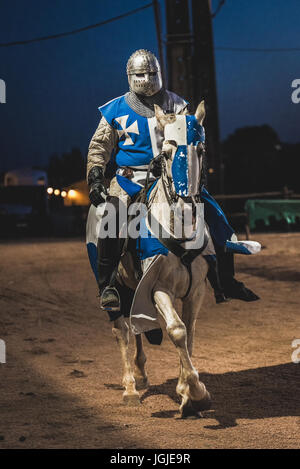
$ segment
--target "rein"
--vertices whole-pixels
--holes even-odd
[[[171,252],[178,257],[183,265],[187,268],[189,275],[189,284],[186,292],[182,299],[186,298],[190,292],[192,284],[192,270],[191,265],[195,258],[199,256],[204,251],[207,246],[209,239],[207,232],[204,232],[204,239],[202,247],[197,249],[187,249],[181,246],[185,239],[178,239],[171,235],[171,233],[167,233],[163,226],[157,221],[157,225],[159,230],[159,235],[155,234],[161,243],[163,245]],[[178,201],[179,197],[172,189],[172,183],[169,177],[166,174],[167,184],[163,178],[162,180],[162,184],[166,198],[170,206],[174,203]],[[147,217],[149,225],[151,227],[151,214],[149,205],[147,199],[147,193],[150,188],[149,181],[149,177],[154,160],[152,160],[149,165],[147,173],[145,186],[141,195],[140,201],[146,205],[148,209]],[[167,157],[166,153],[162,152],[155,158],[162,158],[166,159]],[[163,171],[166,172],[165,160],[163,160]]]
[[[189,276],[189,284],[186,292],[182,299],[184,299],[189,295],[193,281],[191,265],[195,258],[199,256],[205,249],[209,240],[206,229],[204,233],[204,239],[202,247],[197,249],[186,249],[180,245],[187,239],[180,239],[176,238],[166,231],[162,225],[157,220],[157,225],[160,233],[155,235],[161,243],[164,246],[171,252],[179,258],[181,262],[187,269]],[[153,183],[149,181],[152,167],[156,158],[162,158],[162,172],[164,172],[167,180],[162,179],[162,185],[167,200],[170,206],[174,203],[178,201],[179,197],[172,189],[172,182],[166,173],[166,168],[165,161],[168,157],[165,152],[161,152],[158,156],[151,160],[147,169],[146,179],[144,187],[140,192],[134,201],[144,204],[148,208],[147,217],[150,227],[151,225],[151,215],[149,203],[147,199],[147,194]],[[124,247],[123,252],[127,250],[129,241],[127,237]],[[134,270],[139,271],[139,268]]]

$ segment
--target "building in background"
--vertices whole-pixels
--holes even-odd
[[[21,168],[6,172],[4,176],[4,183],[0,188],[0,235],[7,235],[28,233],[33,234],[42,234],[48,232],[49,222],[49,207],[47,193],[47,184],[48,180],[46,171],[32,168]]]
[[[20,168],[22,169],[17,169],[6,172],[4,176],[4,186],[47,186],[48,182],[47,173],[43,170],[32,168]]]

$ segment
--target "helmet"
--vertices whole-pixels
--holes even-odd
[[[156,57],[152,52],[142,49],[141,49],[134,52],[130,57],[127,63],[127,73],[130,90],[138,94],[146,96],[151,96],[157,93],[162,87],[162,79],[160,65]]]

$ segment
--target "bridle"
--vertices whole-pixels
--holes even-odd
[[[162,173],[161,179],[162,177],[162,184],[164,191],[165,195],[170,206],[178,202],[179,198],[179,196],[173,188],[172,180],[168,174],[167,175],[166,160],[170,159],[170,158],[166,152],[162,152],[158,157],[162,158],[161,159]]]
[[[166,236],[166,233],[162,225],[159,224],[159,229],[161,234],[158,238],[161,243],[169,250],[179,258],[183,265],[185,265],[189,274],[189,284],[186,292],[182,299],[186,298],[189,294],[192,284],[192,272],[191,265],[194,259],[200,255],[205,249],[209,240],[208,236],[205,229],[203,246],[198,249],[187,249],[180,245],[186,240],[181,239],[177,239],[171,235]],[[147,208],[147,213],[148,221],[151,222],[150,215],[151,201],[148,201],[148,193],[154,182],[150,182],[150,174],[156,158],[161,159],[162,173],[161,178],[163,189],[170,207],[179,200],[180,196],[173,190],[172,183],[172,179],[167,175],[166,160],[170,159],[169,155],[164,150],[150,162],[147,171],[147,173],[144,187],[140,193],[139,202],[143,203]],[[196,208],[195,202],[200,202],[200,195],[185,198],[181,197],[186,202],[189,198],[193,203]]]
[[[191,197],[192,196],[185,197],[179,196],[176,192],[173,187],[173,182],[171,178],[167,173],[166,160],[170,160],[170,156],[164,151],[162,151],[153,159],[151,161],[148,168],[147,173],[145,186],[145,190],[146,194],[147,194],[150,187],[149,180],[152,167],[155,162],[155,160],[160,159],[161,161],[162,172],[161,179],[164,192],[167,200],[170,206],[177,203],[180,197],[185,203],[191,203],[193,204],[201,202],[200,194],[196,194],[195,196]],[[147,205],[147,200],[145,200],[145,204]]]

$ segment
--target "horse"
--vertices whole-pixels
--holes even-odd
[[[162,150],[159,156],[162,167],[162,173],[148,196],[146,221],[148,230],[153,234],[159,236],[151,224],[151,216],[156,222],[155,226],[168,233],[167,239],[158,238],[168,249],[167,255],[155,256],[159,267],[152,280],[151,296],[156,312],[164,321],[167,333],[175,346],[179,356],[179,375],[176,391],[181,400],[179,409],[182,419],[191,416],[199,417],[202,411],[210,409],[211,397],[204,384],[200,381],[198,372],[191,360],[196,321],[201,308],[205,292],[205,281],[208,269],[207,262],[201,254],[206,246],[212,246],[205,224],[200,231],[201,247],[198,242],[193,250],[193,233],[199,232],[195,211],[199,197],[204,135],[203,121],[205,117],[205,108],[203,100],[198,106],[194,116],[166,114],[155,104],[155,114],[158,128],[164,135]],[[123,367],[123,402],[128,405],[136,405],[140,403],[139,391],[148,387],[149,383],[145,367],[146,360],[141,333],[133,328],[130,320],[121,316],[113,322],[112,332],[120,348]],[[118,282],[133,290],[137,287],[138,282],[134,273],[132,256],[128,250],[121,256],[117,276]],[[135,343],[134,366],[131,366],[128,350],[130,329],[135,333]],[[183,227],[179,209],[184,212],[187,208],[191,213],[191,223]],[[183,174],[188,175],[185,181],[176,181],[174,175],[184,164]],[[181,317],[175,309],[175,300],[182,300],[182,313]],[[175,229],[178,224],[183,228],[178,235]],[[191,242],[192,249],[185,248]],[[147,269],[150,262],[144,262]]]

